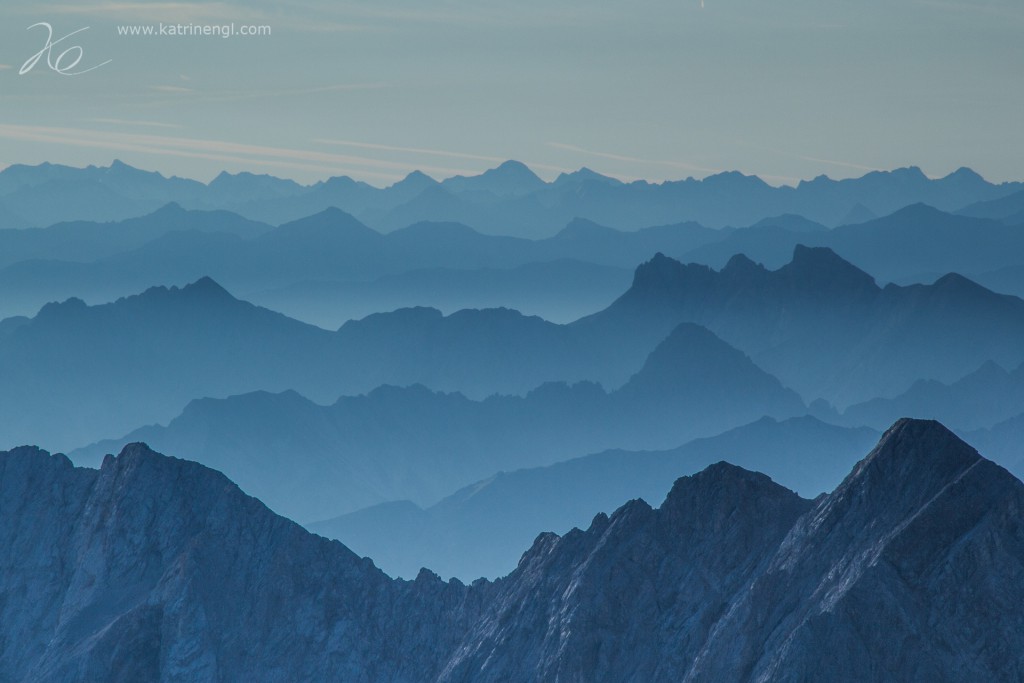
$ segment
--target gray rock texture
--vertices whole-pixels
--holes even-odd
[[[833,493],[809,502],[760,475],[723,463],[678,480],[660,509],[638,500],[563,536],[541,534],[512,574],[495,582],[445,583],[425,570],[415,581],[390,580],[365,559],[274,514],[214,470],[131,445],[97,470],[75,469],[65,457],[26,447],[0,454],[0,681],[276,681],[437,682],[540,681],[576,682],[741,681],[1021,681],[1024,670],[1024,485],[934,422],[899,421]]]

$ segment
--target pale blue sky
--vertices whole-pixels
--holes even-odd
[[[484,0],[346,2],[329,0],[220,2],[67,1],[3,3],[0,14],[0,164],[51,162],[106,165],[115,157],[140,167],[207,180],[221,170],[267,172],[307,182],[342,173],[382,186],[417,168],[437,177],[478,172],[510,157],[525,161],[545,178],[583,166],[623,178],[670,179],[736,169],[779,183],[826,174],[836,178],[913,164],[938,177],[967,164],[994,181],[1024,178],[1024,4],[1017,0],[704,0],[611,2],[607,0],[525,0],[514,5]],[[271,37],[120,37],[116,25],[160,23],[269,24]],[[82,46],[80,69],[113,60],[90,73],[67,78],[47,68],[45,57],[27,75],[17,75],[24,62],[42,47],[45,31],[25,28],[42,20],[52,24],[56,38],[86,26],[91,28],[52,48],[54,59],[66,44]]]

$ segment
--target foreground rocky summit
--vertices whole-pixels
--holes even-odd
[[[934,422],[900,421],[832,494],[809,502],[762,476],[723,463],[678,481],[659,510],[634,500],[609,517],[599,515],[587,531],[541,535],[511,575],[496,582],[444,583],[426,571],[413,582],[391,580],[364,559],[275,515],[215,471],[131,445],[97,471],[73,468],[67,459],[27,447],[0,454],[0,681],[496,681],[1020,681],[1024,672],[1024,485]]]

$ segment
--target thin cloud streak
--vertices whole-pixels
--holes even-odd
[[[188,95],[195,102],[235,102],[260,99],[293,98],[305,95],[355,91],[377,90],[389,87],[387,83],[354,83],[352,84],[337,84],[297,89],[261,89],[232,91],[219,89],[215,91],[207,91],[179,86],[162,85],[158,86],[150,86],[150,89],[158,92],[177,95]]]
[[[130,126],[149,127],[172,129],[180,129],[184,127],[179,124],[165,123],[161,122],[147,121],[128,120],[113,118],[92,118],[86,120],[89,122],[105,124]]]
[[[153,85],[148,87],[154,91],[170,93],[190,93],[195,91],[190,88],[180,86],[162,85]]]
[[[212,153],[231,155],[235,161],[269,164],[286,162],[313,165],[320,169],[336,173],[343,169],[363,169],[358,171],[346,170],[347,175],[368,176],[397,181],[416,167],[406,162],[393,162],[359,156],[212,140],[133,133],[115,133],[86,129],[0,124],[0,137],[23,141],[52,142],[69,145],[116,150],[142,151],[205,158]],[[418,169],[441,177],[475,173],[471,170],[436,166],[423,166]]]
[[[217,161],[241,164],[246,168],[257,166],[276,168],[285,168],[337,175],[356,175],[373,177],[389,182],[394,182],[402,179],[400,175],[332,166],[278,159],[271,160],[227,154],[196,151],[138,144],[126,141],[90,140],[54,133],[23,131],[17,131],[12,135],[7,126],[0,124],[0,137],[23,141],[58,144],[64,146],[72,146],[99,149],[112,152],[123,151],[174,157]]]
[[[74,4],[62,3],[32,6],[33,13],[65,15],[116,15],[120,18],[151,20],[181,21],[184,14],[190,21],[197,18],[218,19],[227,19],[238,16],[244,8],[236,7],[220,2],[207,3],[187,2],[100,2],[96,3]]]

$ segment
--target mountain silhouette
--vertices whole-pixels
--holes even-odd
[[[624,229],[692,221],[713,227],[751,225],[767,217],[793,213],[829,227],[869,213],[882,216],[920,201],[949,212],[1021,191],[1020,183],[991,184],[969,169],[961,169],[941,179],[929,179],[916,167],[869,173],[860,178],[833,180],[823,176],[794,186],[773,187],[756,178],[731,171],[696,179],[653,183],[638,181],[625,184],[583,169],[546,183],[520,162],[508,161],[479,175],[449,178],[439,185],[420,172],[382,189],[341,176],[307,186],[256,174],[222,175],[207,184],[137,170],[118,162],[107,168],[75,168],[45,164],[35,167],[15,165],[0,172],[0,203],[32,225],[40,227],[67,220],[116,220],[141,215],[174,200],[192,209],[227,209],[264,223],[282,224],[337,206],[383,232],[424,220],[464,222],[483,232],[532,237],[549,237],[576,216]]]
[[[924,204],[914,204],[882,217],[841,226],[826,232],[805,232],[786,227],[775,227],[771,233],[748,228],[733,231],[718,242],[708,243],[683,254],[683,260],[703,263],[719,268],[738,252],[773,269],[785,264],[791,249],[797,244],[830,248],[844,258],[884,282],[907,284],[931,281],[949,272],[957,272],[971,277],[999,269],[1024,265],[1024,237],[1019,229],[990,219],[948,214]]]
[[[654,350],[644,367],[621,389],[608,393],[594,383],[547,383],[523,396],[493,396],[477,402],[460,395],[433,392],[423,387],[380,387],[365,395],[342,397],[330,406],[317,405],[293,392],[257,392],[220,400],[196,400],[165,427],[143,427],[120,438],[71,452],[76,462],[97,466],[106,453],[119,450],[123,444],[143,440],[161,449],[178,452],[226,473],[278,512],[303,522],[323,519],[381,502],[408,498],[422,505],[434,503],[453,491],[498,471],[545,465],[612,447],[635,449],[669,448],[697,437],[710,436],[767,415],[782,418],[805,413],[804,406],[796,395],[706,330],[683,324]]]
[[[339,540],[359,554],[370,556],[388,575],[413,578],[424,565],[444,577],[452,576],[468,581],[481,576],[495,578],[514,570],[523,549],[542,529],[564,534],[574,527],[585,527],[597,511],[609,513],[632,498],[659,502],[678,476],[698,471],[724,458],[739,466],[769,474],[773,480],[809,498],[834,488],[854,464],[879,438],[874,430],[835,427],[806,416],[782,421],[765,418],[714,437],[696,440],[673,450],[652,452],[608,451],[542,467],[500,473],[466,487],[425,509],[407,500],[384,503],[307,527],[316,533]]]
[[[365,286],[367,282],[423,270],[457,270],[469,274],[485,269],[506,271],[524,266],[568,260],[629,269],[658,250],[679,253],[720,238],[719,232],[696,225],[660,226],[627,233],[591,224],[584,230],[572,225],[554,238],[538,241],[482,234],[463,224],[420,222],[382,235],[336,207],[274,228],[222,211],[188,211],[172,203],[145,217],[106,224],[75,222],[38,230],[0,231],[0,315],[30,315],[47,302],[74,296],[93,303],[108,302],[163,283],[181,286],[206,274],[249,299],[262,292],[282,292],[274,298],[279,310],[297,318],[309,306],[300,293],[309,288]],[[388,308],[343,307],[307,320],[336,327],[349,318],[414,304],[447,308],[441,298],[431,299],[426,288]],[[615,298],[606,295],[597,307],[586,293],[577,302],[565,294],[559,308],[566,308],[565,319],[592,312]],[[493,301],[494,305],[514,306],[516,297],[511,294]],[[599,282],[596,288],[608,291],[612,280],[621,284],[621,276]]]
[[[1017,367],[1024,357],[1016,341],[1024,332],[1024,301],[992,292],[958,275],[946,275],[930,285],[877,287],[872,278],[828,249],[797,246],[789,263],[773,272],[743,256],[735,256],[719,272],[698,264],[685,265],[660,254],[638,268],[631,289],[605,310],[572,324],[592,334],[619,335],[623,356],[632,353],[631,345],[648,346],[682,321],[703,325],[809,400],[823,398],[840,407],[905,391],[919,378],[951,382],[991,360],[1007,367]]]
[[[905,392],[893,398],[878,398],[849,407],[843,414],[843,423],[876,426],[890,423],[895,415],[905,415],[928,419],[937,419],[957,430],[970,431],[987,427],[1024,413],[1024,367],[1020,366],[1009,372],[990,360],[975,371],[949,384],[931,380],[918,381]]]
[[[11,680],[57,681],[79,676],[107,680],[256,680],[271,671],[282,680],[450,681],[567,680],[874,680],[892,677],[897,680],[1014,681],[1024,672],[1019,636],[1024,628],[1020,522],[1024,485],[934,422],[900,421],[832,493],[809,502],[760,475],[722,462],[676,482],[659,509],[637,500],[594,520],[586,531],[540,535],[511,574],[498,582],[446,583],[426,570],[413,581],[391,581],[368,561],[269,512],[217,472],[131,444],[97,470],[74,469],[66,458],[26,447],[0,454],[0,562],[5,566],[0,630],[5,646],[0,675]]]

